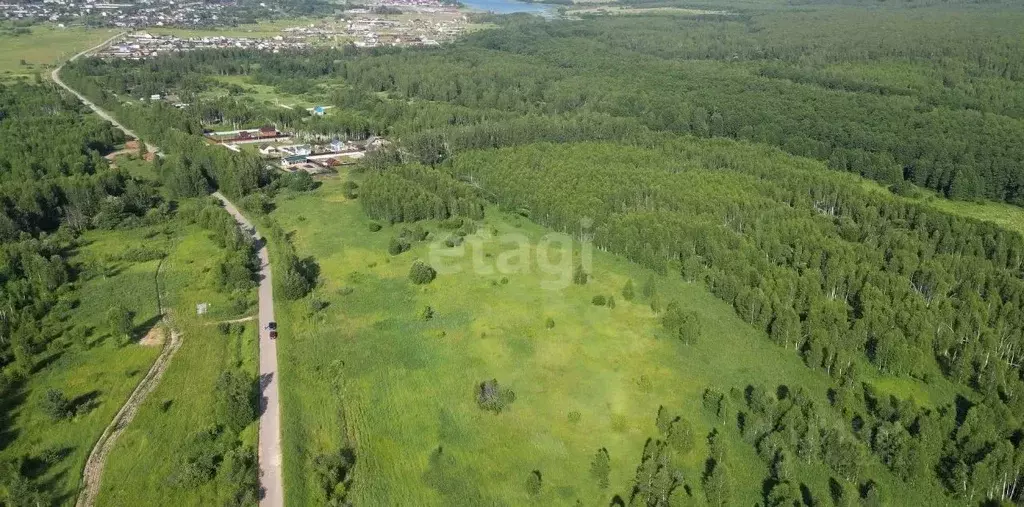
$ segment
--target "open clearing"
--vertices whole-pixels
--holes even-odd
[[[119,304],[134,312],[136,329],[143,333],[158,320],[155,277],[158,261],[135,262],[107,260],[145,241],[152,243],[163,238],[145,240],[142,236],[152,230],[138,229],[129,231],[91,231],[84,236],[85,244],[70,259],[88,271],[80,289],[65,297],[67,308],[65,348],[55,346],[52,354],[37,365],[37,371],[13,399],[4,402],[14,404],[11,430],[0,437],[0,458],[28,455],[37,457],[49,449],[62,458],[52,464],[39,463],[34,473],[61,502],[73,501],[77,491],[83,466],[94,443],[146,372],[160,349],[132,343],[122,347],[109,337],[104,321],[107,309]],[[39,407],[48,388],[60,389],[71,399],[77,413],[72,419],[52,422]],[[69,343],[76,332],[81,334],[81,342]]]
[[[221,372],[239,367],[255,376],[256,369],[255,324],[239,322],[225,335],[218,326],[208,324],[247,315],[244,308],[236,312],[226,295],[216,291],[212,276],[222,251],[207,237],[208,232],[189,225],[171,249],[163,272],[165,303],[171,310],[173,325],[181,334],[183,342],[159,385],[141,406],[133,422],[123,433],[109,456],[97,505],[109,506],[178,505],[214,505],[228,493],[223,481],[210,481],[198,487],[182,488],[171,481],[180,461],[182,450],[194,435],[208,428],[217,421],[214,407],[216,382]],[[255,446],[255,425],[251,425],[240,436],[244,445]],[[201,302],[209,303],[209,314],[196,316],[195,305]]]
[[[314,255],[323,270],[315,297],[328,302],[327,308],[313,314],[306,300],[279,307],[286,485],[291,506],[317,503],[315,477],[310,468],[314,456],[353,443],[358,461],[351,500],[356,504],[395,505],[486,505],[495,504],[598,505],[615,493],[628,492],[645,440],[658,435],[654,420],[660,404],[694,423],[697,445],[681,465],[697,496],[707,450],[702,439],[718,422],[701,410],[701,392],[709,385],[726,392],[755,378],[764,385],[803,386],[822,398],[827,380],[738,319],[732,309],[699,286],[659,276],[659,295],[699,313],[705,326],[699,343],[689,346],[661,337],[660,321],[641,297],[626,303],[619,293],[628,278],[639,287],[652,273],[613,256],[595,251],[592,281],[586,285],[546,291],[539,285],[552,276],[535,271],[510,275],[473,273],[468,258],[461,274],[442,274],[428,286],[413,286],[406,277],[415,258],[427,258],[428,244],[416,243],[411,251],[391,257],[386,246],[402,224],[372,232],[358,202],[344,199],[339,180],[328,180],[318,192],[280,199],[273,215],[292,236],[300,256]],[[726,431],[735,465],[736,504],[753,504],[763,497],[758,484],[766,471],[752,449],[734,430]],[[474,400],[474,386],[492,377],[516,393],[515,403],[499,414],[481,411]],[[483,233],[522,233],[536,243],[547,230],[492,209],[472,242]],[[611,489],[601,490],[587,472],[596,449],[607,447],[612,461]],[[452,461],[440,483],[432,476],[430,457],[440,447]],[[533,469],[543,473],[544,490],[532,500],[523,484]],[[827,475],[808,466],[799,474],[819,491],[827,489]],[[488,240],[482,258],[490,264],[510,246]],[[593,306],[590,299],[597,294],[617,297],[616,308]],[[431,320],[421,317],[427,305],[435,312]],[[546,318],[554,319],[554,328],[546,329]],[[429,222],[435,240],[440,230]]]
[[[19,35],[4,34],[0,36],[0,73],[1,77],[30,76],[38,71],[46,78],[48,73],[42,70],[49,68],[83,50],[99,44],[117,32],[113,30],[72,27],[62,29],[44,25],[31,27],[31,34]],[[23,59],[27,65],[20,65]]]

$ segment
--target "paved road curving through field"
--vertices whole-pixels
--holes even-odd
[[[261,492],[260,505],[264,507],[283,507],[283,481],[277,363],[276,341],[270,339],[267,324],[274,321],[274,311],[270,261],[266,243],[253,226],[225,196],[216,191],[214,196],[221,202],[243,230],[255,238],[260,262],[259,303],[259,344],[260,358],[259,379],[261,392],[258,448]],[[107,431],[94,448],[89,458],[90,462],[96,457],[95,463],[87,463],[83,476],[84,488],[78,502],[78,507],[92,507],[97,492],[106,454],[103,448],[109,450],[120,431],[132,418],[122,418],[122,413],[135,414],[131,407],[134,393],[110,425],[118,430],[107,438]],[[73,94],[96,113],[130,137],[140,139],[136,134],[122,125],[112,116],[62,81],[59,75],[63,64],[51,73],[52,81]],[[68,61],[73,61],[86,54],[104,47],[123,34],[119,34],[98,45],[75,55]],[[159,374],[148,388],[143,389],[144,380],[135,391],[149,393],[159,380]],[[160,374],[167,364],[158,359],[150,373],[161,363]],[[153,153],[159,153],[159,148],[147,143],[147,149]]]

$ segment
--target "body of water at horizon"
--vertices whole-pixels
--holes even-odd
[[[512,0],[462,0],[462,3],[471,8],[476,10],[493,12],[497,14],[524,13],[547,14],[554,10],[554,6],[546,4],[529,3]]]

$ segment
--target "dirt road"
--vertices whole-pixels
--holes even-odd
[[[160,354],[148,372],[104,431],[89,455],[83,473],[83,487],[76,502],[76,507],[92,507],[100,490],[103,469],[108,455],[123,431],[133,419],[142,403],[157,386],[172,358],[182,344],[180,333],[172,330],[170,340],[166,342]]]
[[[269,254],[265,242],[252,225],[225,196],[216,191],[213,196],[220,200],[242,229],[256,238],[260,262],[259,307],[260,391],[261,389],[258,453],[259,457],[261,494],[260,505],[266,507],[283,507],[282,453],[280,443],[280,410],[279,406],[276,341],[270,339],[267,324],[275,320]],[[106,455],[117,436],[134,415],[137,405],[132,403],[135,392],[108,427],[110,435],[106,432],[94,448],[85,469],[83,480],[85,484],[77,505],[81,507],[92,507],[99,486]],[[74,95],[100,116],[132,138],[139,139],[136,134],[122,125],[107,112],[64,83],[59,77],[62,65],[50,74],[54,82]],[[169,354],[165,361],[157,360],[150,372],[162,365],[154,382],[147,384],[145,378],[135,391],[143,390],[142,399],[154,388],[169,359]],[[103,47],[117,38],[120,34],[94,47],[76,54],[68,61],[73,61],[85,54]],[[176,344],[171,354],[180,346],[180,339],[175,333],[168,344]],[[147,143],[147,148],[150,152],[159,154],[159,148]]]

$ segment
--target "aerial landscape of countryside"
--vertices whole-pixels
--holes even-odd
[[[760,506],[1011,506],[1024,504],[1024,6],[1011,0],[302,0],[216,2],[19,0],[0,4],[0,507],[77,506]]]

